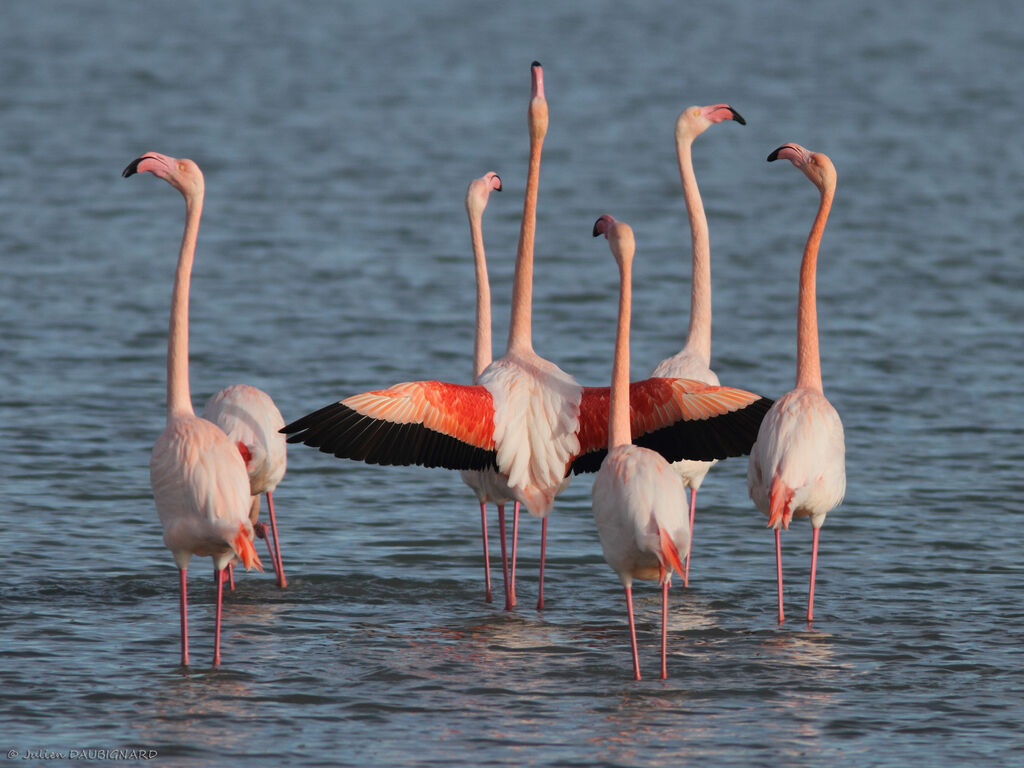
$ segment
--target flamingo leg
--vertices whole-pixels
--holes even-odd
[[[627,606],[628,622],[631,640],[632,660],[635,680],[641,680],[639,664],[636,634],[633,611],[632,589],[630,585],[626,585],[625,590]]]
[[[778,600],[778,620],[780,625],[784,623],[783,592],[782,570],[781,557],[781,533],[780,529],[775,529],[776,558],[777,568]]]
[[[543,594],[546,548],[546,536],[548,519],[546,516],[542,522],[542,532],[540,558],[539,580],[537,610],[544,610],[544,592]]]
[[[281,550],[272,496],[272,492],[268,491],[266,494],[268,502],[269,515],[274,543],[274,552],[271,553],[277,579],[277,586],[284,589],[287,585],[287,580],[283,568],[283,563],[281,554]]]
[[[669,582],[666,578],[662,585],[662,620],[661,643],[661,674],[660,679],[667,679],[667,628],[668,606],[668,598]]]
[[[514,505],[512,544],[511,563],[511,589],[513,606],[516,602],[516,592],[515,588],[517,555],[518,545],[518,533],[520,504],[517,500]]]
[[[223,572],[215,573],[215,577],[219,577],[220,580],[227,578],[230,584],[230,590],[235,590],[235,584],[233,574],[233,570],[234,568],[233,563],[229,563],[226,569],[226,574]]]
[[[690,488],[690,506],[689,515],[691,538],[690,548],[687,552],[684,562],[683,583],[684,588],[688,586],[689,580],[690,558],[692,551],[692,539],[695,520],[695,511],[697,490],[694,488]]]
[[[180,615],[181,637],[181,662],[182,666],[189,666],[188,638],[187,597],[187,569],[182,568],[179,572],[180,590]]]
[[[514,594],[512,590],[507,552],[507,541],[504,504],[498,504],[498,512],[504,581],[505,595],[505,610],[511,610],[515,604]]]
[[[490,568],[489,553],[489,548],[487,524],[486,502],[481,502],[480,504],[482,535],[484,559],[485,581],[485,601],[490,604],[493,600]]]
[[[217,586],[215,624],[215,639],[213,665],[215,667],[219,666],[221,662],[220,649],[220,640],[222,613],[223,580],[223,571],[217,571],[215,568],[215,573]]]
[[[810,581],[808,604],[807,619],[808,625],[813,621],[813,609],[815,580],[817,560],[820,528],[813,528],[812,537],[812,555]]]

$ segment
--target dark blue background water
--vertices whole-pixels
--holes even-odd
[[[1007,765],[1024,762],[1024,578],[1020,543],[1024,410],[1021,381],[1024,34],[1015,3],[752,2],[491,4],[449,1],[430,3],[8,3],[0,27],[0,411],[4,576],[0,590],[0,753],[136,746],[156,750],[163,765],[342,765]],[[838,194],[822,249],[818,278],[824,383],[847,428],[848,497],[823,528],[814,629],[803,627],[810,527],[798,521],[783,538],[790,622],[775,624],[773,539],[745,494],[745,460],[720,463],[702,487],[690,590],[673,589],[668,681],[631,681],[621,586],[603,560],[591,517],[588,478],[575,479],[550,520],[545,612],[534,611],[539,524],[523,521],[517,610],[483,603],[476,503],[453,473],[341,462],[298,445],[276,496],[290,587],[280,592],[270,576],[244,575],[226,602],[223,668],[210,670],[213,585],[197,560],[191,585],[193,668],[179,669],[176,576],[148,490],[148,452],[163,425],[166,316],[184,209],[176,192],[151,177],[120,179],[121,168],[148,149],[198,161],[208,187],[192,290],[192,389],[197,405],[227,383],[248,382],[268,390],[289,420],[345,395],[410,379],[470,380],[474,282],[463,204],[466,183],[490,169],[501,173],[506,191],[493,196],[484,221],[495,303],[495,350],[502,351],[526,163],[529,63],[543,62],[551,117],[542,167],[534,308],[536,349],[589,385],[609,379],[617,276],[605,243],[589,237],[594,218],[607,211],[637,230],[632,372],[639,377],[682,345],[689,302],[689,247],[671,130],[686,105],[730,102],[749,122],[717,126],[698,139],[693,154],[711,226],[715,313],[713,364],[724,382],[777,396],[793,385],[797,266],[818,195],[790,164],[765,164],[766,154],[788,140],[830,154],[839,172]],[[655,677],[659,610],[657,589],[637,588],[642,669]]]

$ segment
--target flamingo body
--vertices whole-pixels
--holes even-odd
[[[477,381],[491,394],[493,411],[493,437],[496,465],[506,477],[509,488],[533,516],[544,517],[551,511],[554,499],[561,487],[572,459],[579,455],[579,416],[582,387],[571,377],[552,363],[529,352],[511,352],[488,366]]]
[[[618,575],[624,586],[630,586],[634,579],[664,581],[674,568],[682,572],[681,560],[689,550],[690,533],[687,519],[682,512],[686,499],[686,491],[681,478],[671,465],[657,452],[636,445],[623,445],[610,450],[594,479],[592,494],[592,506],[605,559]]]
[[[215,423],[226,433],[233,443],[245,444],[249,459],[245,462],[252,496],[273,492],[280,483],[286,473],[287,457],[286,440],[280,432],[285,423],[279,410],[270,396],[262,390],[249,385],[239,384],[222,389],[210,398],[204,407],[203,418]]]
[[[236,447],[216,425],[202,418],[182,416],[171,419],[153,448],[150,465],[151,482],[158,515],[164,529],[164,543],[171,551],[179,568],[186,568],[192,555],[213,557],[215,570],[221,570],[237,555],[249,569],[256,560],[251,542],[253,531],[249,518],[249,481],[242,458]],[[240,531],[244,534],[242,543],[237,541]]]
[[[284,570],[273,499],[273,493],[286,473],[287,455],[286,441],[280,430],[284,425],[284,419],[272,398],[262,390],[249,385],[239,384],[222,389],[210,398],[204,408],[203,417],[217,424],[237,447],[245,463],[250,484],[250,519],[260,538],[267,538],[266,526],[258,522],[261,494],[267,495],[273,545],[268,538],[267,544],[274,567],[278,587],[288,586]]]
[[[821,393],[812,389],[794,389],[779,398],[766,415],[748,462],[748,486],[751,498],[759,510],[769,518],[769,528],[787,528],[792,518],[809,517],[813,528],[820,528],[828,512],[840,504],[845,494],[845,447],[843,427],[837,411]]]

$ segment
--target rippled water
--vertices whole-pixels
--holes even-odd
[[[0,31],[0,247],[5,267],[0,300],[2,525],[7,564],[0,592],[0,749],[29,752],[132,747],[156,750],[165,765],[328,765],[1008,765],[1024,761],[1024,575],[1020,555],[1024,404],[1019,396],[1024,158],[1018,127],[1024,108],[1024,35],[1011,2],[899,4],[855,0],[832,8],[799,0],[705,4],[517,3],[501,7],[446,0],[418,7],[385,3],[22,3],[6,5]],[[720,463],[701,490],[690,590],[673,589],[668,682],[656,681],[658,590],[637,587],[642,683],[631,681],[622,591],[602,557],[589,510],[590,478],[575,478],[550,521],[545,611],[534,610],[539,524],[523,521],[517,610],[483,603],[476,501],[453,473],[344,463],[297,445],[277,499],[289,587],[279,591],[269,576],[243,575],[225,604],[224,666],[211,670],[213,581],[197,561],[191,572],[193,668],[178,668],[176,569],[161,540],[148,482],[148,451],[162,428],[167,310],[183,212],[177,193],[150,177],[121,180],[121,168],[147,149],[195,159],[205,170],[208,191],[192,289],[192,389],[197,405],[225,384],[247,381],[269,391],[289,420],[344,395],[412,378],[470,379],[473,278],[462,197],[469,179],[496,169],[505,183],[484,218],[501,351],[525,170],[529,62],[542,61],[551,114],[542,170],[535,294],[535,347],[589,385],[609,379],[617,278],[605,243],[590,238],[593,219],[607,211],[637,230],[633,371],[639,377],[682,344],[689,298],[688,243],[671,132],[684,106],[729,101],[749,122],[713,128],[693,150],[712,233],[715,316],[713,363],[723,381],[776,397],[793,384],[797,264],[818,197],[792,166],[764,163],[768,151],[790,140],[831,155],[840,183],[822,252],[818,278],[825,388],[847,427],[848,497],[823,528],[814,628],[802,626],[811,537],[802,520],[783,537],[790,622],[775,624],[772,538],[746,496],[744,460]]]

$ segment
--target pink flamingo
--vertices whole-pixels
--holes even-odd
[[[482,232],[482,217],[492,190],[502,191],[501,179],[495,172],[490,172],[470,183],[466,191],[465,205],[469,222],[475,264],[476,284],[476,329],[474,347],[474,382],[492,361],[490,290]],[[483,470],[461,470],[461,478],[476,494],[480,507],[485,569],[486,602],[492,602],[486,508],[488,503],[497,504],[501,543],[506,605],[506,610],[510,610],[515,603],[508,562],[504,508],[506,503],[515,501],[514,516],[516,528],[518,522],[519,502],[515,500],[506,478],[493,469]]]
[[[300,442],[335,456],[386,465],[414,464],[460,469],[495,469],[504,476],[515,498],[525,504],[530,514],[545,520],[569,472],[596,472],[607,450],[609,388],[582,388],[573,378],[533,352],[531,328],[532,282],[537,193],[541,152],[548,121],[541,66],[535,61],[532,68],[532,94],[529,106],[530,161],[514,276],[510,327],[506,355],[487,366],[472,386],[433,381],[408,382],[351,396],[302,417],[283,428],[290,442]],[[747,453],[770,401],[750,392],[680,379],[656,378],[630,384],[632,433],[637,443],[656,449],[672,461],[684,458],[708,460]],[[541,568],[538,608],[542,608],[546,521],[542,529]]]
[[[818,211],[806,243],[800,273],[798,306],[796,387],[777,400],[764,418],[749,458],[747,481],[749,494],[759,510],[769,518],[768,526],[775,530],[779,624],[784,622],[780,528],[788,528],[792,517],[810,517],[812,528],[812,556],[807,621],[812,622],[815,577],[820,529],[827,514],[841,502],[845,493],[845,447],[843,429],[839,415],[823,394],[816,310],[816,268],[818,251],[835,192],[836,172],[830,159],[822,153],[813,153],[797,144],[788,143],[773,151],[767,158],[769,162],[780,158],[788,159],[814,183],[821,195]]]
[[[667,678],[667,608],[672,569],[684,573],[680,554],[687,553],[690,543],[690,528],[685,512],[686,489],[680,476],[662,456],[655,451],[632,444],[629,411],[629,343],[631,300],[631,269],[635,248],[634,233],[628,225],[604,214],[594,223],[594,237],[605,234],[620,271],[620,293],[617,331],[611,380],[607,454],[594,479],[592,491],[592,508],[605,558],[618,575],[625,589],[635,680],[641,680],[633,611],[632,579],[657,579],[662,589],[661,678]]]
[[[284,425],[284,419],[270,396],[256,387],[240,384],[230,386],[213,395],[205,406],[202,417],[218,425],[238,448],[245,462],[249,478],[251,498],[250,517],[256,536],[265,539],[275,572],[277,585],[282,588],[288,586],[284,571],[273,500],[273,493],[286,472],[286,441],[280,430]],[[261,494],[266,494],[273,545],[268,537],[266,524],[258,522]]]
[[[220,632],[222,613],[223,569],[237,557],[246,568],[263,568],[252,544],[253,531],[249,516],[249,482],[243,457],[225,433],[211,422],[195,416],[191,400],[188,373],[188,310],[190,279],[204,195],[204,176],[192,160],[177,159],[156,153],[148,153],[131,162],[122,173],[126,177],[147,171],[167,181],[185,197],[186,223],[178,259],[171,304],[167,362],[167,425],[153,448],[150,465],[151,482],[158,514],[163,527],[165,544],[172,552],[180,572],[181,665],[189,665],[187,615],[187,567],[192,555],[213,557],[217,589],[214,666],[220,665]]]
[[[734,120],[742,125],[746,124],[742,116],[726,103],[707,106],[690,106],[678,116],[675,127],[676,150],[685,203],[691,231],[692,251],[692,276],[689,327],[685,345],[679,353],[664,360],[655,367],[651,375],[655,377],[681,378],[699,381],[712,385],[719,385],[719,378],[710,367],[712,314],[711,300],[710,248],[707,220],[695,176],[692,159],[692,144],[697,137],[712,125],[727,120]],[[697,492],[704,478],[715,462],[685,461],[673,463],[673,468],[683,479],[684,485],[690,488],[689,515],[692,536],[695,514]],[[684,560],[683,585],[688,586],[690,554]]]

